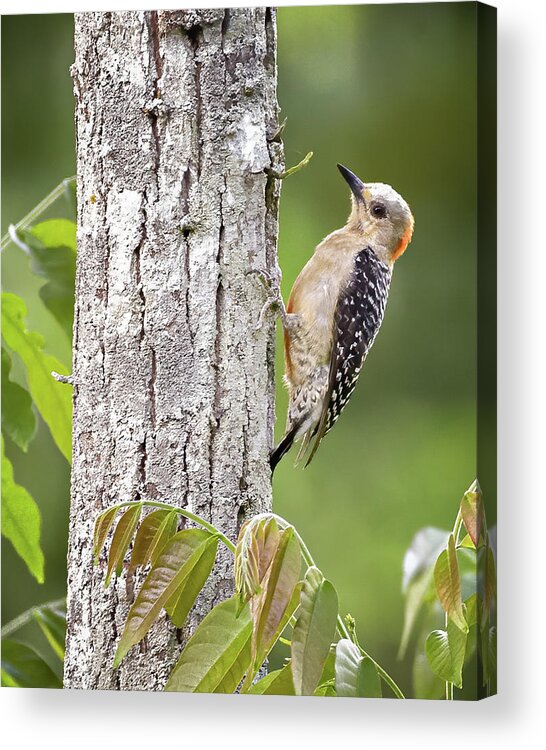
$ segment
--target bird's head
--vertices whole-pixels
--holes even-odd
[[[414,221],[410,208],[404,199],[389,185],[381,183],[363,183],[355,174],[338,163],[338,168],[351,189],[352,197],[352,210],[347,223],[348,230],[361,236],[363,241],[373,250],[380,259],[389,265],[393,264],[404,252],[411,240],[414,226]]]

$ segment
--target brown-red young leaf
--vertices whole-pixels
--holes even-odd
[[[215,561],[219,538],[212,536],[205,546],[201,555],[192,570],[190,575],[186,576],[174,594],[165,605],[165,609],[169,615],[171,620],[176,627],[182,628],[186,620],[187,616],[197,597],[207,580],[209,576]]]
[[[151,545],[156,534],[163,521],[168,515],[170,511],[160,509],[153,511],[142,520],[135,537],[129,568],[130,572],[140,566],[145,566],[150,560],[150,551]]]
[[[464,632],[469,631],[464,615],[461,593],[461,583],[454,538],[450,533],[447,546],[439,555],[434,570],[434,579],[438,598],[443,609],[458,627]]]
[[[279,543],[262,584],[262,592],[251,600],[251,611],[254,625],[253,629],[252,650],[254,667],[259,668],[273,644],[280,625],[284,618],[287,609],[293,600],[294,590],[298,582],[301,566],[301,554],[300,545],[293,528],[289,527],[281,531]],[[297,599],[293,606],[297,608]]]
[[[142,507],[140,503],[137,503],[133,506],[129,506],[123,514],[117,524],[112,540],[109,554],[105,586],[109,584],[112,572],[115,570],[116,575],[120,575],[126,553],[134,534],[141,513]]]
[[[117,667],[129,649],[143,638],[165,605],[180,587],[186,577],[190,576],[213,535],[208,531],[192,528],[177,533],[168,541],[145,580],[129,613],[122,636],[118,644],[113,667]]]
[[[483,526],[483,508],[481,492],[468,491],[464,495],[461,501],[460,507],[462,519],[466,529],[476,548],[478,545]]]
[[[104,545],[107,536],[113,524],[115,516],[119,509],[116,506],[105,511],[99,515],[95,523],[94,533],[93,550],[95,564],[98,564],[99,557],[101,550]]]

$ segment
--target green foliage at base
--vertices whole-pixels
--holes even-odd
[[[66,612],[64,599],[32,608],[2,628],[1,659],[1,685],[6,687],[62,688],[62,669],[66,628]],[[22,641],[12,638],[13,634],[28,625],[33,625],[34,629],[41,631],[45,647],[38,649]]]
[[[138,568],[149,569],[130,610],[114,657],[115,669],[131,649],[144,638],[164,608],[178,628],[182,627],[214,564],[219,542],[235,555],[235,596],[215,606],[198,626],[179,657],[165,688],[170,691],[207,692],[246,692],[254,694],[285,694],[348,697],[383,697],[383,683],[398,697],[404,697],[398,685],[359,644],[354,617],[340,618],[337,591],[317,567],[296,528],[272,512],[256,515],[242,526],[236,546],[209,523],[186,510],[155,501],[121,503],[101,513],[95,523],[95,558],[98,565],[102,548],[111,534],[105,581],[108,586],[111,574],[120,575],[134,536],[133,551],[127,566],[130,575]],[[494,624],[496,589],[495,560],[484,513],[481,492],[476,480],[463,496],[452,532],[426,528],[417,533],[405,556],[403,585],[406,596],[406,616],[399,655],[404,654],[420,616],[426,610],[426,624],[440,607],[445,619],[445,626],[418,636],[414,665],[414,690],[417,697],[454,699],[454,688],[463,689],[464,669],[478,653],[485,689],[489,693],[496,682],[496,628]],[[256,676],[275,644],[290,646],[286,665],[255,682]],[[202,527],[177,531],[173,523],[170,537],[165,534],[166,521],[172,514],[183,516]],[[144,509],[149,510],[137,532],[137,525]],[[154,560],[149,550],[159,548]]]
[[[404,655],[413,630],[420,616],[424,623],[416,642],[413,669],[414,693],[416,698],[454,697],[454,687],[462,690],[465,670],[478,682],[482,684],[485,696],[496,692],[496,566],[479,486],[476,480],[463,496],[452,532],[426,528],[416,534],[404,560],[404,588],[406,599],[405,625],[400,648],[399,657]],[[438,622],[443,615],[444,626],[428,632],[427,623]]]
[[[198,626],[182,651],[165,687],[169,691],[204,692],[235,692],[260,694],[381,696],[382,680],[399,699],[404,697],[396,683],[358,644],[353,618],[349,629],[338,613],[338,596],[334,587],[316,566],[306,546],[295,528],[283,519],[271,513],[258,514],[243,525],[236,545],[206,521],[184,509],[153,501],[121,503],[104,511],[96,520],[94,549],[96,564],[100,563],[101,549],[111,535],[111,541],[106,563],[105,585],[109,584],[111,574],[132,576],[138,568],[148,570],[127,618],[117,649],[113,667],[117,668],[128,652],[144,638],[164,609],[177,627],[182,627],[214,564],[218,545],[222,543],[234,555],[236,591],[233,597],[216,605]],[[260,669],[274,646],[279,643],[289,645],[289,659],[285,666],[256,681]],[[165,533],[165,521],[173,514],[183,516],[202,527],[177,531],[174,523],[169,537]],[[162,550],[153,558],[149,551],[158,547]],[[144,510],[148,511],[138,529],[137,524]],[[133,552],[127,554],[134,536]],[[341,639],[335,647],[336,630]],[[292,630],[291,641],[283,636]]]

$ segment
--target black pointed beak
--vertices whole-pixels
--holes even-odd
[[[353,172],[344,166],[338,163],[337,166],[341,174],[348,184],[353,194],[358,201],[364,202],[363,192],[365,185]]]

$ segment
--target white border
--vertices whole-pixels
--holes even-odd
[[[448,705],[442,702],[338,700],[223,696],[91,693],[2,689],[0,693],[3,739],[12,747],[75,747],[79,749],[116,746],[165,747],[168,742],[179,748],[240,747],[256,750],[284,745],[289,748],[330,747],[335,749],[372,746],[447,750],[462,743],[476,747],[539,747],[544,736],[544,633],[546,592],[544,570],[546,494],[544,488],[546,414],[544,352],[546,344],[546,250],[544,73],[545,69],[544,0],[499,0],[499,277],[499,600],[500,696],[485,702]],[[112,9],[112,4],[84,2],[19,2],[0,2],[1,13],[48,12]],[[172,8],[177,4],[117,0],[114,9]],[[194,6],[215,4],[194,2]]]

